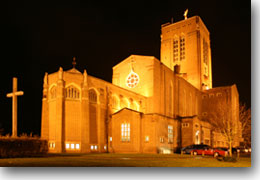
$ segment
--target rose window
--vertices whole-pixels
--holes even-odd
[[[129,88],[133,88],[136,87],[139,82],[139,78],[138,74],[137,74],[131,70],[130,74],[128,75],[126,80],[126,84]]]

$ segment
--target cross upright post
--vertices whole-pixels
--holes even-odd
[[[17,137],[17,96],[21,96],[25,93],[22,91],[17,91],[17,78],[15,77],[13,77],[13,91],[12,93],[8,93],[7,96],[8,98],[12,98],[12,137]]]

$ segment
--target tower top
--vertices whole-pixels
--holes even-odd
[[[76,65],[76,57],[74,55],[72,63],[73,67],[74,69]]]

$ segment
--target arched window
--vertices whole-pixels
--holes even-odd
[[[127,99],[122,97],[120,100],[120,107],[122,108],[126,108],[124,107],[129,108],[130,103],[129,102]]]
[[[140,105],[135,101],[134,100],[131,104],[131,109],[138,111],[140,111]]]
[[[97,96],[97,92],[93,89],[89,89],[89,118],[90,136],[90,143],[92,144],[96,144],[98,141],[97,130],[97,103],[98,101]]]
[[[50,91],[50,98],[52,99],[56,98],[56,86],[53,86]]]
[[[92,103],[97,103],[97,94],[95,90],[94,89],[90,89],[89,92],[89,102]]]
[[[115,110],[119,110],[120,109],[119,104],[119,98],[115,95],[113,95],[112,98],[112,109]]]
[[[71,85],[72,86],[68,86],[65,90],[65,98],[74,99],[79,99],[80,98],[80,94],[79,90],[75,87]]]

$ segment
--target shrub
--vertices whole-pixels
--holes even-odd
[[[20,157],[27,157],[43,155],[47,153],[48,148],[48,144],[46,140],[42,140],[38,138],[28,137],[16,138],[0,137],[0,158]]]
[[[229,157],[218,157],[217,160],[227,162],[237,162],[237,159],[235,157],[231,157],[227,156]]]
[[[237,159],[233,157],[225,157],[222,159],[226,162],[237,162]]]

